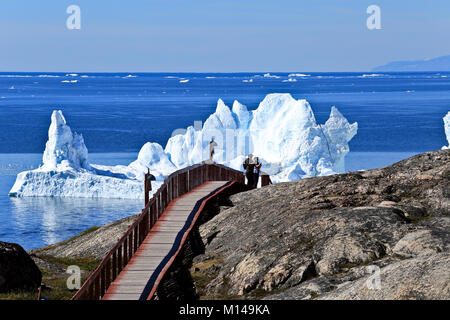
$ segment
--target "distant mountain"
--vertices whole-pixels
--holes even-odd
[[[432,59],[428,59],[415,61],[401,61],[391,62],[385,65],[376,67],[372,69],[372,71],[379,72],[410,72],[439,71],[450,71],[450,55]]]

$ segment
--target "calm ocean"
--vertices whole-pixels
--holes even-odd
[[[83,73],[75,74],[43,73],[0,73],[0,220],[0,241],[17,242],[27,249],[31,249],[66,239],[93,225],[100,225],[141,211],[142,203],[135,201],[71,199],[11,199],[6,196],[18,172],[38,166],[45,144],[52,109],[62,109],[71,129],[83,134],[92,162],[102,164],[127,164],[135,159],[140,148],[148,140],[164,145],[174,129],[187,127],[198,120],[203,121],[215,110],[217,99],[221,98],[230,106],[235,98],[253,110],[268,93],[291,93],[294,98],[305,98],[310,102],[319,123],[325,122],[333,104],[350,120],[359,122],[358,134],[350,143],[351,152],[347,158],[347,170],[367,169],[387,165],[416,153],[440,149],[446,142],[442,118],[450,109],[450,72],[435,73],[309,73],[304,77],[295,77],[296,81],[290,81],[287,73],[271,73],[272,77],[263,77],[264,73],[202,74],[145,74]]]

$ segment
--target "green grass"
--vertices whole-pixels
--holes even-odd
[[[36,300],[38,295],[38,291],[37,290],[31,291],[19,291],[15,290],[17,291],[13,291],[6,293],[0,293],[0,300]]]
[[[313,300],[317,298],[319,295],[317,292],[311,292],[310,295],[309,300]]]
[[[222,258],[213,258],[193,265],[191,269],[191,276],[194,282],[198,292],[200,296],[205,295],[205,291],[207,284],[211,281],[217,276],[217,272],[211,272],[210,269],[216,265],[222,265]]]
[[[69,300],[77,290],[69,290],[67,287],[67,280],[70,274],[53,273],[47,269],[40,268],[42,275],[42,283],[49,289],[44,289],[42,292],[42,296],[50,300]],[[88,271],[81,278],[81,284],[85,281],[88,276],[88,274],[94,270],[100,262],[100,259],[84,258],[86,257],[78,258],[73,258],[57,257],[42,255],[39,258],[53,264],[61,266],[65,269],[71,265],[75,265],[79,266],[81,270]],[[18,290],[5,293],[0,293],[0,300],[36,300],[38,295],[38,289],[32,290]]]
[[[81,270],[90,271],[92,271],[97,267],[101,260],[100,259],[96,259],[85,257],[74,258],[62,257],[57,257],[45,255],[39,255],[38,257],[51,263],[54,264],[58,265],[64,268],[67,268],[68,266],[75,265],[79,266]]]

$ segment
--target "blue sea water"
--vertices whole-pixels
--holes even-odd
[[[83,134],[92,162],[103,164],[127,164],[135,159],[139,148],[148,140],[164,145],[174,129],[186,127],[199,120],[203,121],[215,110],[217,99],[221,98],[230,106],[235,98],[254,110],[267,93],[291,93],[295,99],[304,98],[309,101],[319,123],[325,122],[334,104],[351,122],[359,122],[358,134],[350,143],[351,152],[347,158],[347,169],[352,171],[384,166],[420,152],[440,149],[446,142],[442,118],[450,109],[450,73],[386,73],[374,75],[361,73],[310,73],[305,77],[297,77],[297,82],[282,82],[289,78],[287,73],[271,73],[279,77],[263,77],[263,73],[202,74],[151,74],[83,73],[71,75],[64,73],[0,73],[0,222],[0,241],[16,242],[29,249],[63,240],[91,226],[102,224],[139,212],[142,206],[138,201],[69,199],[11,199],[6,196],[18,172],[38,166],[45,143],[52,109],[61,109],[73,130]],[[179,82],[185,78],[189,82]]]

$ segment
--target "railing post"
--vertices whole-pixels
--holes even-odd
[[[111,261],[112,260],[108,259],[105,266],[106,270],[105,275],[105,292],[109,287],[111,283]]]
[[[94,283],[92,283],[89,285],[88,292],[88,298],[89,300],[93,300],[94,298]]]
[[[100,278],[97,274],[97,276],[94,280],[94,300],[99,300],[100,296]]]
[[[145,179],[144,183],[145,201],[144,207],[146,206],[149,200],[149,192],[150,192],[152,188],[151,189],[150,173],[150,169],[148,169],[148,171],[145,175],[144,179]]]
[[[123,253],[122,258],[123,262],[123,266],[127,266],[126,265],[128,262],[128,238],[127,236],[124,240],[123,247]]]
[[[136,226],[134,230],[134,238],[133,249],[132,253],[134,254],[137,251],[138,245],[139,229],[140,223],[137,225]]]
[[[164,186],[162,190],[162,207],[163,211],[166,209],[167,205],[167,186]]]
[[[117,275],[117,256],[116,249],[113,253],[112,260],[112,281],[114,281],[116,279]]]
[[[168,200],[169,204],[174,198],[173,197],[173,186],[172,188],[173,183],[172,179],[169,179],[168,184]]]
[[[156,202],[154,199],[153,202],[150,207],[151,211],[150,212],[150,230],[153,227],[156,222],[156,217],[157,215],[156,210],[157,210],[156,206]]]
[[[266,186],[270,184],[271,184],[271,180],[269,175],[265,173],[262,173],[261,176],[261,187]]]
[[[199,179],[200,167],[198,167],[193,170],[195,170],[194,179],[194,187],[198,187],[199,185]]]
[[[128,262],[130,261],[133,254],[133,232],[130,232],[129,236],[128,237]]]
[[[123,244],[120,244],[117,250],[118,255],[117,258],[117,262],[118,272],[119,274],[122,270],[122,256]]]
[[[192,174],[192,170],[188,170],[187,173],[187,185],[188,183],[187,190],[189,191],[193,189],[192,186],[192,180],[193,176]]]
[[[101,296],[102,298],[106,291],[106,273],[105,266],[103,266],[100,273],[100,298]]]

